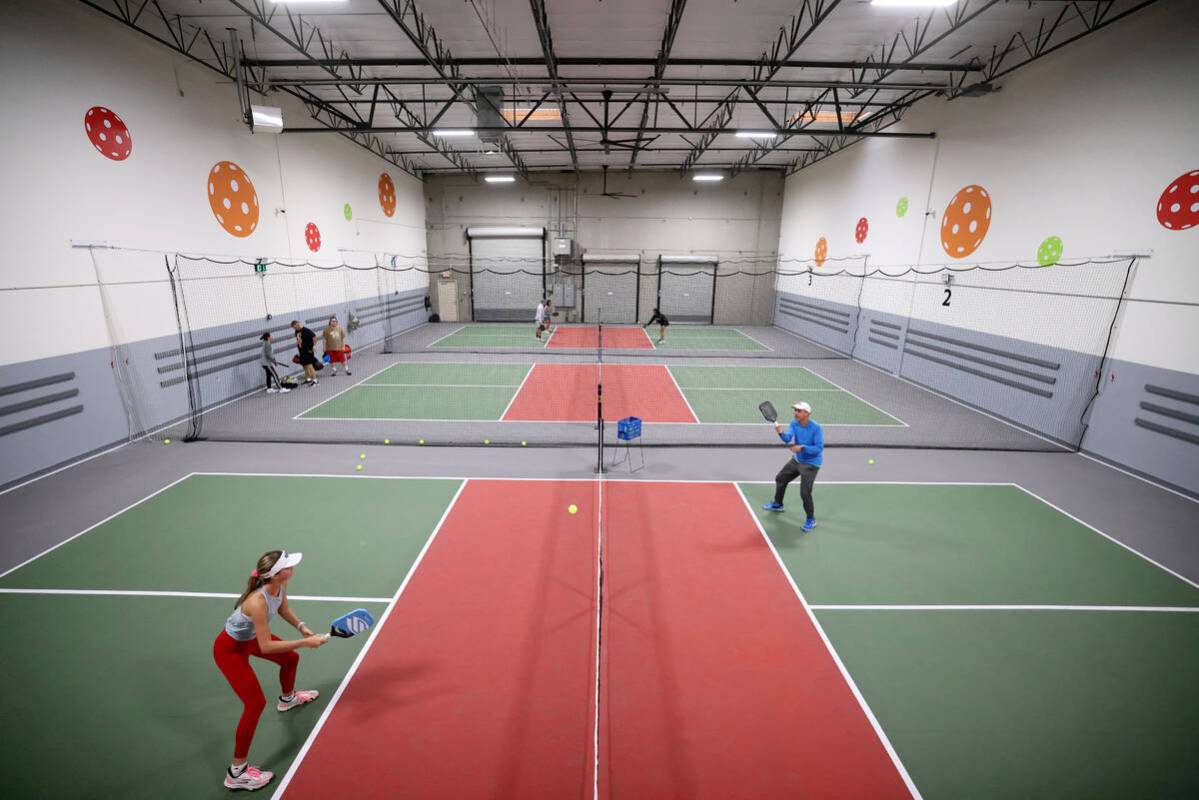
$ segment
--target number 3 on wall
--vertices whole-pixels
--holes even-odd
[[[952,293],[949,288],[944,289],[945,295],[944,299],[941,305],[946,307],[950,306],[950,301]]]

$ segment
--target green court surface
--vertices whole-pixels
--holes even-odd
[[[924,798],[1191,797],[1199,793],[1199,697],[1193,689],[1199,656],[1199,590],[1013,485],[823,484],[816,482],[817,529],[805,535],[797,490],[788,490],[788,511],[778,515],[759,508],[772,497],[773,485],[742,483],[741,488],[799,590],[804,595]]]
[[[647,332],[656,349],[665,350],[712,350],[767,351],[771,349],[735,328],[699,327],[673,325],[668,327],[665,340],[659,343],[657,326],[649,326]]]
[[[221,784],[223,770],[232,756],[233,732],[242,707],[213,661],[212,643],[235,600],[214,598],[0,595],[0,625],[10,632],[20,631],[0,661],[0,680],[6,688],[0,731],[9,764],[2,793],[9,798],[223,798],[231,795]],[[279,714],[272,703],[279,691],[277,667],[259,659],[252,659],[268,702],[256,731],[251,758],[279,773],[286,771],[367,638],[332,641],[318,650],[301,650],[298,687],[319,689],[321,697],[310,706]],[[380,616],[386,604],[291,601],[302,620],[323,620],[360,605]],[[274,627],[284,639],[298,636],[285,623]],[[306,576],[298,571],[294,588],[307,590]],[[219,584],[219,591],[238,587]]]
[[[1,579],[0,587],[215,592],[241,591],[247,571],[264,551],[280,547],[304,553],[309,568],[292,586],[293,594],[390,598],[458,487],[458,480],[384,480],[324,477],[193,475]],[[372,568],[363,571],[364,559]]]
[[[540,342],[535,335],[536,326],[531,320],[528,324],[498,323],[468,324],[431,344],[430,348],[459,348],[476,349],[499,348],[528,348],[545,347],[550,337],[543,334]]]
[[[432,420],[499,420],[533,365],[526,364],[440,363],[401,363],[394,365],[302,413],[300,419],[409,419]]]
[[[779,412],[781,424],[788,425],[792,417],[789,407],[801,400],[809,402],[813,409],[813,418],[822,424],[888,426],[904,426],[902,421],[802,367],[670,366],[669,370],[701,423],[763,423],[757,406],[764,400],[770,400]]]
[[[297,614],[318,629],[338,615],[361,605],[379,616],[399,588],[462,482],[455,480],[387,480],[284,476],[192,475],[3,578],[2,586],[58,590],[104,590],[117,594],[0,594],[0,624],[19,634],[21,658],[0,658],[0,680],[8,688],[0,728],[7,755],[21,766],[4,778],[4,793],[11,797],[226,797],[220,768],[229,761],[240,705],[212,660],[212,643],[237,598],[189,597],[185,592],[239,593],[258,555],[277,546],[306,554],[288,589]],[[322,691],[314,706],[280,714],[268,703],[255,737],[251,758],[281,774],[297,752],[367,638],[357,637],[301,652],[299,686]],[[254,663],[269,701],[277,692],[277,668],[265,662]],[[132,589],[176,594],[147,596],[118,594]],[[284,622],[274,625],[283,639],[297,636]]]

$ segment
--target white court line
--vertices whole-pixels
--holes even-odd
[[[337,478],[351,480],[412,480],[542,482],[595,482],[595,477],[581,478],[557,477],[533,478],[498,477],[457,475],[452,476],[366,475],[353,474],[252,472],[207,471],[188,474],[204,476],[261,477]],[[858,480],[830,480],[820,479],[820,485],[868,485],[933,486],[969,486],[1020,487],[1010,482],[974,481],[896,481]],[[605,481],[612,482],[646,484],[729,484],[774,485],[774,480],[686,479],[651,479],[605,477]]]
[[[373,388],[377,387],[390,388],[507,388],[511,389],[521,384],[446,384],[424,383],[374,383],[372,384],[363,384],[358,388]]]
[[[302,411],[291,419],[296,420],[302,420],[305,414],[347,392],[364,384],[377,375],[391,368],[395,364],[388,364],[373,373],[358,381],[351,384],[344,389],[337,392],[333,395],[318,402],[314,405]]]
[[[809,606],[814,611],[1007,611],[1059,611],[1082,612],[1133,612],[1156,613],[1199,613],[1199,607],[1141,606],[1060,605],[1004,605],[1000,604],[978,605],[831,605],[819,604]]]
[[[272,799],[276,800],[282,796],[339,700],[383,628],[396,604],[415,573],[468,482],[463,480],[434,529],[414,561],[410,569],[371,632],[370,637],[361,649],[324,710],[272,795]]]
[[[499,421],[503,421],[512,405],[521,392],[532,373],[536,368],[537,364],[531,364],[525,374],[523,378],[500,415]]]
[[[603,529],[602,523],[604,467],[601,459],[597,479],[598,486],[597,513],[597,558],[596,581],[597,588],[595,683],[595,689],[593,746],[594,758],[593,785],[593,800],[600,800],[599,787],[600,759],[600,702],[602,655],[601,647],[602,639],[602,585]]]
[[[1142,553],[1136,549],[1104,532],[1093,525],[1073,515],[1030,490],[1018,484],[1013,484],[1015,487],[1066,517],[1086,527],[1144,560],[1193,587],[1199,589],[1199,584],[1165,566],[1159,562]]]
[[[1080,451],[1076,454],[1091,461],[1137,479],[1143,482],[1178,496],[1193,503],[1199,503],[1199,498],[1193,497],[1185,493],[1144,476],[1120,467],[1108,462],[1102,458],[1097,457],[1082,451]]]
[[[874,714],[842,661],[840,657],[786,566],[751,505],[739,486],[733,485],[743,502],[745,508],[774,557],[780,569],[793,590],[810,622],[816,630],[830,655],[890,758],[895,768],[915,800],[921,800],[920,793]]]
[[[241,593],[220,593],[173,591],[79,589],[46,589],[0,588],[0,594],[25,595],[113,596],[130,597],[165,597],[235,599],[240,597]],[[297,595],[287,594],[288,600],[305,601],[351,603],[389,603],[392,598]]]
[[[432,347],[444,339],[466,329],[466,324],[461,324],[458,328],[436,339],[432,342],[426,345],[426,349]]]
[[[669,366],[667,366],[666,371],[680,396],[684,401],[689,411],[693,418],[694,423],[699,423],[698,415],[696,414],[689,401],[672,372]]]
[[[844,390],[837,388],[819,388],[813,389],[797,388],[793,386],[776,386],[774,387],[688,387],[689,389],[699,391],[746,391],[769,392],[780,391],[810,393],[811,392],[833,392],[844,393]]]
[[[904,427],[910,427],[907,423],[897,417],[842,386],[810,368],[805,366],[804,369],[819,378],[840,389],[844,392],[856,398],[860,401],[899,423]]]
[[[196,473],[188,473],[140,499],[130,504],[79,532],[67,538],[26,560],[12,567],[0,574],[0,578],[3,578],[20,568],[64,545],[117,517],[129,510],[166,491]]]
[[[748,334],[738,328],[735,327],[730,330],[732,330],[747,338],[763,347],[770,352],[775,352],[774,349],[767,345],[763,342]]]

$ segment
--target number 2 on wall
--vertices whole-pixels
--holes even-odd
[[[950,306],[950,301],[952,294],[949,288],[944,289],[945,295],[943,302],[940,304],[943,306]]]

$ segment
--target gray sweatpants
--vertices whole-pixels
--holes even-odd
[[[813,465],[803,464],[791,458],[775,477],[776,489],[774,502],[781,505],[788,484],[799,477],[801,484],[800,490],[803,507],[808,518],[815,518],[812,491],[819,467]]]

